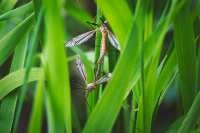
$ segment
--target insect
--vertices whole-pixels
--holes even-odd
[[[81,61],[80,58],[77,58],[76,60],[76,64],[77,68],[80,73],[81,76],[84,81],[85,86],[84,88],[86,97],[87,96],[89,92],[93,91],[97,86],[102,84],[105,83],[111,79],[111,75],[113,74],[110,73],[106,74],[100,78],[94,81],[95,82],[88,83],[87,78],[87,76],[84,66]]]
[[[87,41],[91,38],[92,38],[94,34],[98,31],[100,31],[102,36],[101,43],[100,57],[99,58],[97,61],[97,62],[99,65],[102,61],[106,53],[106,39],[108,35],[108,38],[112,46],[117,49],[120,50],[120,46],[118,41],[111,31],[109,30],[108,29],[108,25],[107,21],[101,22],[103,22],[102,25],[100,25],[93,23],[89,23],[96,26],[97,26],[97,28],[93,30],[87,32],[79,35],[66,42],[65,45],[67,47],[71,47],[79,45]]]

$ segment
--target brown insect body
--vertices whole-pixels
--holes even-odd
[[[100,56],[97,62],[99,65],[102,61],[104,56],[105,56],[106,52],[106,40],[108,32],[108,29],[106,25],[102,25],[100,28],[101,34],[102,35],[101,44]]]

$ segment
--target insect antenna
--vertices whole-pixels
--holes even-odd
[[[100,26],[96,23],[87,21],[85,22],[90,25],[92,28],[96,28]]]

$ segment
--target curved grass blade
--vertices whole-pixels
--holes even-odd
[[[0,5],[0,10],[1,8],[0,13],[1,14],[7,11],[12,9],[15,5],[17,2],[17,0],[1,0]]]
[[[2,79],[0,81],[1,86],[0,87],[0,100],[1,100],[12,91],[16,89],[17,87],[22,86],[24,82],[25,70],[26,69],[22,69],[11,73]],[[38,80],[42,75],[42,69],[40,68],[32,68],[29,75],[28,82],[32,82]]]
[[[191,129],[196,120],[199,119],[200,105],[199,107],[200,103],[200,91],[199,91],[196,96],[194,100],[192,105],[191,106],[191,107],[185,117],[181,125],[180,124],[180,128],[179,128],[177,133],[188,133]]]
[[[32,26],[33,20],[34,15],[32,14],[29,16],[23,21],[19,24],[11,31],[3,37],[0,41],[0,54],[1,52],[0,57],[0,65],[2,65],[2,64],[8,57],[13,51],[16,46],[21,39],[25,37],[23,36],[29,31],[31,26]]]
[[[11,93],[3,99],[2,98],[0,112],[0,116],[2,119],[2,121],[0,121],[0,125],[2,125],[2,127],[0,127],[1,131],[5,133],[10,133],[11,131],[12,125],[14,118],[15,111],[18,95],[18,91],[16,91]],[[27,51],[28,37],[26,34],[26,36],[15,49],[14,58],[13,58],[11,67],[10,72],[17,71],[18,69],[22,69],[24,67],[26,54]]]
[[[31,14],[29,13],[33,12],[33,5],[32,1],[15,9],[9,11],[5,13],[0,16],[0,21],[2,21],[14,18],[15,17],[23,16],[27,14]]]

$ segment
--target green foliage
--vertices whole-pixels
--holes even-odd
[[[185,112],[187,112],[191,105],[195,94],[196,84],[196,49],[195,40],[192,21],[192,16],[188,15],[190,14],[190,10],[188,6],[184,6],[182,10],[177,16],[174,23],[174,34],[175,46],[178,62],[180,82],[180,93],[182,101],[183,108]],[[183,31],[183,26],[185,27]]]
[[[68,68],[66,64],[66,58],[64,52],[63,41],[64,43],[63,25],[60,12],[61,12],[62,3],[63,2],[58,0],[56,1],[51,1],[45,0],[43,4],[44,4],[45,20],[46,35],[45,38],[46,45],[45,52],[46,57],[45,58],[45,68],[47,81],[48,85],[47,92],[47,101],[48,101],[47,105],[51,110],[52,111],[48,116],[48,117],[52,118],[47,120],[50,120],[51,127],[49,127],[49,132],[53,132],[51,133],[57,132],[61,133],[65,131],[65,127],[68,133],[72,133],[71,122],[71,101],[68,74]]]
[[[22,113],[24,104],[29,100],[28,94],[33,98],[30,114],[25,114],[28,120],[25,131],[30,133],[43,132],[43,124],[50,133],[77,132],[91,133],[95,132],[102,133],[115,132],[144,133],[157,132],[157,119],[163,118],[165,114],[159,115],[163,105],[167,104],[172,105],[172,101],[176,103],[176,107],[179,111],[173,110],[180,115],[170,116],[170,123],[166,120],[167,125],[164,125],[162,132],[198,132],[200,128],[199,122],[200,118],[198,114],[199,110],[200,53],[199,40],[200,30],[193,27],[199,27],[199,7],[200,0],[179,0],[159,1],[156,5],[156,1],[140,0],[96,0],[95,3],[89,2],[68,0],[64,1],[60,0],[48,1],[34,0],[27,3],[24,1],[18,2],[15,0],[1,0],[0,5],[0,62],[2,79],[0,79],[0,119],[0,131],[5,133],[22,131],[18,128],[24,115]],[[101,77],[104,73],[112,72],[112,78],[108,83],[95,87],[97,88],[86,97],[82,96],[74,97],[74,91],[83,89],[87,85],[78,82],[78,78],[75,79],[75,84],[80,89],[76,89],[69,77],[76,75],[76,68],[69,67],[77,56],[79,56],[85,67],[87,75],[87,81],[91,83],[96,80],[95,75],[99,65],[96,63],[99,57],[101,50],[101,32],[98,31],[92,40],[92,48],[87,41],[82,47],[68,48],[64,49],[64,38],[69,39],[80,32],[87,31],[83,28],[88,28],[87,21],[94,22],[96,16],[96,24],[101,24],[101,18],[107,20],[111,30],[119,41],[122,49],[119,52],[112,47],[108,41],[107,54],[102,65],[100,65],[98,77]],[[175,93],[175,99],[169,97],[171,93]],[[94,4],[96,5],[95,10],[89,7]],[[170,129],[165,130],[166,126]],[[168,39],[169,34],[172,36]],[[32,81],[32,85],[28,84]],[[90,51],[88,55],[87,50]]]

